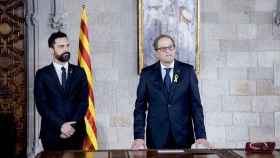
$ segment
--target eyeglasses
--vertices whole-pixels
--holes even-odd
[[[155,50],[159,51],[163,52],[164,51],[168,51],[166,50],[170,51],[174,50],[175,47],[172,45],[169,46],[156,48],[158,49]]]

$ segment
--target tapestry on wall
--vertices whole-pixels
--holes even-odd
[[[4,142],[7,144],[14,139],[16,143],[16,147],[15,149],[17,154],[24,153],[26,148],[26,123],[27,119],[26,114],[27,113],[26,100],[26,59],[24,48],[24,26],[25,22],[24,17],[24,8],[25,0],[0,0],[0,111],[1,121],[6,123],[5,128],[3,122],[1,125],[3,139],[5,140],[9,139],[10,141]],[[3,135],[6,130],[7,135]]]

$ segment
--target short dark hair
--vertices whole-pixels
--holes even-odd
[[[154,50],[157,50],[158,48],[158,41],[163,38],[167,38],[171,40],[173,44],[173,47],[175,47],[175,43],[174,39],[170,36],[165,34],[162,34],[160,35],[155,39],[153,44]]]
[[[49,48],[53,48],[54,44],[55,44],[55,40],[58,38],[65,38],[63,37],[67,38],[67,35],[65,33],[58,31],[59,32],[55,32],[51,34],[48,40],[48,44]]]

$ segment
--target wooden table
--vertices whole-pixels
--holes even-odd
[[[38,158],[243,158],[241,157],[248,158],[280,158],[280,154],[279,150],[275,150],[272,154],[246,154],[244,150],[242,149],[216,149],[212,150],[204,149],[193,149],[191,150],[142,150],[138,151],[128,150],[99,150],[94,152],[72,151],[54,152],[56,151],[45,151],[40,153],[35,157]]]

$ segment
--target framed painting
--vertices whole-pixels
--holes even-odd
[[[174,38],[177,50],[176,55],[176,59],[183,62],[193,65],[197,73],[199,73],[199,60],[200,56],[199,49],[199,21],[200,17],[199,12],[199,0],[138,0],[138,72],[140,73],[143,67],[153,64],[157,60],[154,54],[153,42],[155,38],[161,34],[165,34],[169,35]]]

